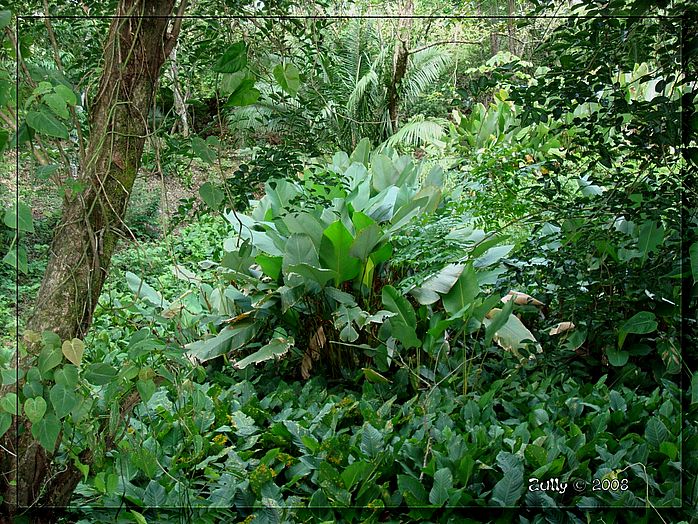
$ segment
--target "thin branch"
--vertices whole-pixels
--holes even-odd
[[[483,41],[456,40],[455,40],[449,40],[445,41],[441,41],[435,42],[413,50],[408,50],[408,55],[415,54],[435,46],[441,45],[456,44],[478,45],[482,45]]]
[[[497,35],[513,39],[520,43],[524,45],[524,46],[528,44],[529,43],[522,40],[521,39],[507,33],[495,32],[493,32],[489,34]]]

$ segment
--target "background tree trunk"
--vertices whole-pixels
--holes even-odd
[[[26,327],[34,332],[53,331],[63,340],[84,336],[90,325],[118,238],[129,234],[124,217],[148,132],[147,117],[161,73],[162,65],[174,46],[182,19],[169,23],[175,0],[121,0],[117,8],[117,17],[112,21],[104,50],[103,73],[90,115],[90,141],[79,177],[86,187],[83,192],[65,196],[62,217],[54,235],[50,255],[33,314]],[[21,415],[2,439],[3,454],[0,458],[0,494],[4,498],[0,512],[0,523],[29,507],[43,512],[42,521],[54,521],[58,516],[45,513],[46,507],[65,507],[82,475],[70,464],[61,472],[54,471],[51,455],[32,438],[28,421]],[[89,451],[80,459],[88,464],[92,457]]]
[[[182,134],[185,138],[189,136],[190,132],[187,113],[186,100],[188,97],[188,91],[183,93],[179,84],[179,79],[177,59],[176,55],[177,47],[174,47],[170,54],[170,74],[173,84],[172,88],[173,92],[175,112],[179,118],[175,123],[171,131],[173,135],[178,125]]]
[[[410,33],[412,26],[412,18],[408,18],[414,15],[414,5],[412,0],[407,0],[398,14],[407,18],[399,18],[396,39],[395,50],[393,60],[393,72],[390,84],[388,87],[388,109],[391,126],[391,133],[395,133],[398,127],[400,95],[400,85],[406,73],[408,60],[410,54],[408,50],[410,39]]]

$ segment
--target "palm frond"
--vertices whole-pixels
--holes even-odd
[[[417,115],[405,124],[384,142],[382,145],[392,147],[399,145],[416,146],[430,144],[439,146],[443,145],[441,139],[445,133],[447,122],[445,119],[426,118],[422,115]]]
[[[452,63],[451,55],[441,50],[431,48],[420,52],[412,56],[411,65],[408,69],[407,73],[401,84],[401,91],[405,102],[409,103],[413,102],[421,95],[434,85],[441,76],[445,73]]]
[[[375,70],[371,69],[362,77],[361,77],[354,87],[347,100],[346,108],[349,113],[355,113],[361,102],[364,98],[368,89],[377,85],[378,77]]]

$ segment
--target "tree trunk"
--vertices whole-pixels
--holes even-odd
[[[507,24],[508,36],[509,52],[515,55],[518,55],[518,52],[516,40],[516,35],[515,20],[513,17],[515,14],[515,0],[508,0],[508,15]]]
[[[400,85],[406,73],[409,54],[408,49],[412,24],[412,19],[410,18],[414,12],[414,7],[413,0],[407,0],[400,12],[400,16],[407,17],[399,19],[393,61],[393,72],[391,81],[388,87],[388,109],[390,121],[391,133],[395,133],[397,131],[399,115],[400,91]]]
[[[64,197],[62,217],[54,235],[50,255],[33,314],[26,327],[34,332],[53,331],[63,340],[84,336],[90,325],[118,238],[130,235],[124,217],[148,132],[147,117],[160,76],[161,69],[177,38],[181,21],[176,20],[168,30],[175,0],[120,0],[115,17],[112,21],[105,46],[103,70],[98,92],[90,113],[90,142],[85,155],[86,165],[81,166],[80,178],[86,187],[84,191]],[[0,494],[3,498],[0,514],[0,523],[29,507],[45,516],[40,521],[51,522],[57,519],[57,513],[48,514],[46,509],[65,507],[82,475],[70,462],[63,471],[56,471],[50,454],[32,438],[29,422],[22,415],[3,437],[0,459]],[[80,459],[88,465],[92,458],[89,449]]]
[[[173,134],[178,124],[180,126],[182,134],[185,138],[189,136],[190,133],[188,119],[186,104],[186,99],[189,94],[183,94],[180,88],[178,78],[178,68],[176,54],[177,49],[175,46],[170,53],[170,73],[173,85],[173,92],[175,113],[179,116],[179,121],[176,121],[172,129]]]

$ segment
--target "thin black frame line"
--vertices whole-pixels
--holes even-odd
[[[15,103],[15,217],[16,242],[15,247],[15,338],[16,380],[15,384],[16,396],[16,414],[14,418],[15,444],[15,453],[20,454],[19,420],[19,375],[20,371],[19,342],[19,324],[20,320],[19,307],[19,248],[20,242],[19,219],[19,171],[20,145],[18,133],[19,129],[19,118],[20,62],[20,41],[19,37],[20,17],[15,18],[15,74],[16,80]],[[18,509],[19,491],[19,468],[15,467],[15,509]],[[16,457],[17,462],[20,457]]]
[[[116,19],[149,18],[222,20],[269,19],[317,19],[336,20],[359,19],[481,19],[636,19],[655,19],[659,20],[676,19],[684,19],[684,15],[667,16],[657,15],[651,17],[635,15],[589,15],[579,16],[575,15],[537,16],[505,16],[415,15],[411,16],[385,15],[290,15],[283,16],[271,15],[253,15],[247,16],[239,15],[221,16],[190,15],[176,16],[136,16],[102,15],[96,16],[80,15],[50,16],[42,15],[15,15],[15,31],[18,36],[20,20],[67,19]],[[15,140],[16,162],[15,196],[16,214],[15,221],[17,240],[15,245],[16,265],[15,271],[16,329],[15,337],[17,350],[15,354],[17,383],[19,383],[19,302],[19,214],[19,142]],[[15,106],[16,110],[15,119],[16,128],[19,129],[19,97],[16,95]],[[19,60],[15,59],[16,84],[17,94],[19,91]],[[662,506],[658,509],[675,509],[684,507],[683,496],[679,506]],[[475,509],[481,506],[450,506],[449,509]],[[113,509],[117,506],[83,506],[88,508]],[[158,506],[158,509],[181,509],[183,506]],[[75,506],[48,506],[48,508],[75,509]],[[19,451],[19,435],[15,430],[16,450]],[[19,37],[15,44],[15,52],[19,57]],[[17,501],[19,496],[19,486],[17,481],[15,487]],[[578,506],[559,506],[560,509],[573,508]],[[596,506],[596,508],[617,508],[614,506]],[[19,395],[16,399],[17,412],[19,412]],[[502,509],[518,508],[521,506],[509,506]],[[292,507],[294,509],[306,508],[306,506]],[[201,508],[210,506],[194,506],[194,508]],[[364,508],[364,506],[351,506],[355,508]],[[331,509],[337,506],[326,506]],[[682,396],[685,391],[681,388]]]

